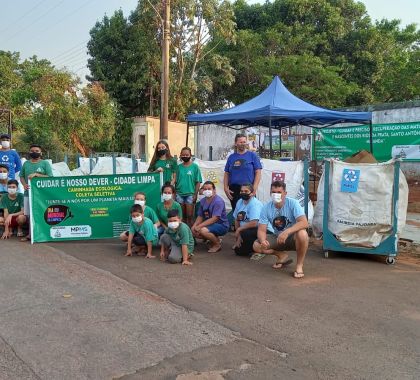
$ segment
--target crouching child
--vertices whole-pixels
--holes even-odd
[[[152,221],[144,216],[143,208],[139,205],[135,204],[130,209],[131,218],[128,237],[127,246],[127,251],[125,256],[132,256],[132,244],[140,249],[138,250],[146,250],[146,258],[155,258],[152,253],[152,248],[157,245],[158,241],[158,236],[157,231]]]
[[[193,265],[189,258],[193,255],[194,247],[194,241],[192,233],[187,224],[182,222],[178,210],[174,209],[169,211],[167,215],[168,219],[168,228],[166,228],[165,232],[160,239],[161,250],[160,257],[163,262],[167,260],[171,263],[182,263],[182,265]]]
[[[0,201],[0,206],[3,210],[3,215],[0,219],[0,225],[4,226],[4,231],[0,239],[8,239],[12,234],[14,228],[17,228],[17,236],[22,238],[23,234],[23,227],[26,223],[27,219],[24,213],[24,203],[23,194],[18,193],[18,181],[13,179],[12,179],[7,182],[7,193],[2,195]]]

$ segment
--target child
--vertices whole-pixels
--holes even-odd
[[[152,249],[153,245],[157,245],[158,239],[157,231],[153,224],[151,220],[145,217],[143,210],[141,206],[136,204],[131,207],[130,214],[131,212],[131,219],[128,237],[127,250],[125,256],[132,256],[132,244],[133,244],[139,247],[146,247],[147,251],[146,258],[156,258],[152,254]]]
[[[20,172],[20,180],[25,190],[24,197],[24,215],[29,216],[30,212],[29,207],[29,195],[28,191],[29,187],[29,180],[35,177],[52,177],[53,175],[51,166],[48,161],[42,159],[42,150],[41,146],[36,144],[31,144],[29,151],[29,157],[31,158],[24,163]],[[26,241],[30,240],[30,235],[29,235],[22,239],[22,241]]]
[[[162,196],[162,202],[156,206],[156,212],[159,219],[161,225],[157,230],[160,237],[164,232],[167,227],[168,219],[167,215],[169,210],[177,209],[182,220],[182,209],[179,203],[174,200],[175,189],[173,185],[168,183],[163,185],[161,190]]]
[[[176,199],[179,204],[181,204],[183,213],[186,219],[186,223],[190,226],[192,225],[194,209],[194,205],[196,202],[198,193],[202,179],[201,172],[197,164],[193,163],[191,160],[191,150],[188,146],[181,149],[180,159],[184,162],[178,165],[176,177]]]
[[[194,240],[190,229],[187,224],[182,222],[178,210],[173,209],[167,212],[168,222],[168,227],[160,239],[161,249],[160,258],[163,262],[167,260],[171,263],[178,263],[182,262],[182,265],[193,265],[189,258],[193,255],[194,245]]]
[[[163,172],[163,183],[168,183],[173,184],[175,183],[177,164],[176,160],[172,157],[168,143],[164,139],[157,142],[154,154],[151,160],[148,172]]]
[[[8,193],[2,195],[0,202],[0,208],[3,208],[3,217],[0,217],[0,225],[4,225],[4,231],[1,239],[7,239],[11,237],[13,230],[13,228],[17,228],[17,236],[22,238],[23,234],[22,228],[26,222],[26,218],[24,215],[24,205],[23,194],[18,193],[18,181],[13,179],[8,181]]]
[[[140,205],[142,208],[144,212],[144,216],[152,221],[156,229],[158,229],[160,225],[159,219],[158,218],[154,210],[151,208],[145,205],[146,201],[146,197],[145,193],[141,192],[136,192],[134,195],[134,204]],[[120,239],[125,242],[129,240],[128,239],[129,231],[125,231],[120,234]],[[131,221],[131,217],[130,215],[130,219]]]
[[[7,194],[8,185],[9,171],[8,166],[4,164],[0,164],[0,197],[2,193],[3,194]]]

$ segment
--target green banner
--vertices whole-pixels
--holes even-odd
[[[66,177],[32,178],[30,185],[31,220],[32,242],[79,240],[97,239],[118,237],[120,233],[128,229],[130,207],[134,204],[134,193],[141,191],[145,193],[147,198],[146,204],[153,208],[160,202],[161,174],[147,173],[130,174]]]
[[[372,126],[373,134],[373,151],[375,158],[379,161],[386,161],[392,158],[400,157],[406,161],[420,161],[420,122],[414,122],[410,123],[382,124],[375,124]],[[319,160],[326,158],[337,158],[341,160],[361,150],[365,150],[370,151],[370,140],[369,125],[360,126],[344,128],[327,128],[320,130],[314,132],[314,150],[313,148],[314,159]]]

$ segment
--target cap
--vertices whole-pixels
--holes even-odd
[[[0,137],[0,139],[6,139],[10,140],[10,135],[8,134],[1,134]]]

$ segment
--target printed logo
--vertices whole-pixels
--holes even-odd
[[[68,206],[60,205],[56,205],[54,206],[48,207],[44,213],[44,218],[45,222],[49,225],[56,225],[64,221],[69,218],[72,218],[73,216],[69,207]]]
[[[272,172],[272,182],[277,181],[285,182],[283,181],[285,181],[285,173],[281,172]]]
[[[52,239],[62,238],[71,238],[90,237],[92,233],[91,228],[91,226],[87,225],[75,225],[73,226],[61,226],[51,227],[50,230],[50,235]]]
[[[274,229],[275,229],[279,232],[283,231],[290,223],[290,221],[284,216],[278,216],[273,219],[273,223],[272,224]]]
[[[247,219],[247,215],[245,211],[242,211],[237,214],[237,221],[239,222],[248,220]]]
[[[2,156],[2,161],[4,162],[8,162],[9,160],[9,156],[5,155]]]
[[[344,169],[342,178],[341,183],[341,192],[357,192],[359,183],[360,175],[360,170],[350,169]]]

